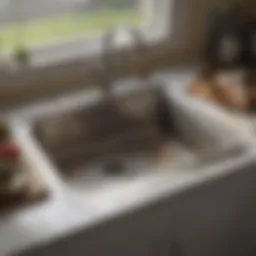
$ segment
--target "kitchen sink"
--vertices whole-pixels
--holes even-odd
[[[34,247],[34,253],[25,255],[49,255],[48,245],[53,256],[63,252],[63,245],[68,244],[66,239],[82,241],[71,245],[77,255],[84,254],[84,252],[104,247],[102,243],[110,249],[116,250],[116,242],[109,246],[109,242],[101,228],[99,229],[102,239],[95,235],[84,238],[83,234],[87,235],[103,226],[106,233],[122,238],[123,234],[134,228],[134,233],[130,233],[132,239],[125,245],[132,250],[139,249],[137,255],[142,255],[140,249],[159,241],[167,241],[169,234],[164,237],[162,232],[167,223],[162,214],[164,212],[169,220],[170,211],[155,211],[153,205],[167,197],[172,204],[172,198],[177,194],[211,180],[236,172],[250,162],[255,162],[255,151],[252,136],[233,120],[224,115],[208,109],[185,96],[180,85],[185,84],[184,75],[176,77],[174,73],[165,85],[160,83],[159,88],[152,88],[151,94],[142,90],[138,101],[132,101],[133,111],[121,108],[132,119],[126,119],[120,123],[109,103],[104,102],[104,96],[98,91],[82,91],[75,94],[49,101],[16,113],[12,118],[12,124],[16,138],[26,157],[49,185],[50,197],[42,205],[17,213],[18,218],[12,217],[1,224],[1,233],[4,246],[0,248],[1,255],[7,252],[21,251]],[[85,121],[95,111],[103,112],[108,108],[107,114],[113,114],[111,118],[118,121],[114,128],[122,135],[120,140],[118,133],[101,132],[100,126],[96,125],[100,132],[88,137],[95,150],[87,152],[84,134],[79,131],[81,126],[71,125],[65,121],[74,119],[84,127]],[[59,140],[46,142],[45,137],[54,135],[60,131],[65,130],[68,126],[82,138],[64,138],[59,145]],[[135,92],[139,92],[137,87],[120,94],[116,99],[123,99]],[[50,133],[41,130],[53,119],[53,129]],[[122,216],[131,216],[132,222],[126,219],[118,225],[116,231],[113,222],[122,220]],[[159,119],[159,112],[151,105],[160,107],[164,117]],[[64,116],[61,127],[54,122],[60,117]],[[152,95],[158,95],[162,101],[152,100]],[[112,136],[117,136],[118,143],[112,143]],[[144,208],[149,209],[150,218],[145,215]],[[90,125],[97,123],[94,114]],[[137,142],[129,144],[130,136]],[[77,148],[82,148],[80,155],[75,152]],[[142,217],[133,220],[137,212]],[[144,221],[145,225],[140,229],[136,228]],[[124,147],[120,142],[125,141],[128,145]],[[142,234],[137,234],[138,230],[146,231]],[[81,245],[85,246],[79,253],[78,251]],[[168,85],[173,80],[174,86]],[[157,229],[160,233],[156,239]],[[47,246],[46,252],[41,248]],[[142,103],[145,98],[144,104],[136,104],[136,102]],[[102,149],[102,141],[106,148]],[[111,139],[108,145],[108,135]],[[98,256],[103,253],[93,253]],[[134,113],[138,116],[134,120]],[[95,109],[88,112],[91,107]],[[153,137],[152,141],[146,141]],[[67,151],[67,145],[71,145]],[[154,255],[160,255],[157,251]]]
[[[208,112],[188,100],[171,93],[168,88],[161,86],[156,86],[149,89],[145,87],[116,95],[112,103],[106,102],[100,93],[82,93],[63,98],[42,106],[32,114],[27,115],[26,121],[31,138],[39,150],[51,164],[55,173],[67,184],[74,188],[88,189],[103,186],[113,185],[113,180],[117,183],[129,181],[147,175],[154,175],[162,172],[191,170],[213,165],[238,156],[246,152],[249,144],[244,135],[238,137],[239,131],[235,125],[221,117]]]
[[[85,99],[81,104],[76,104],[76,99],[74,98],[70,106],[61,107],[57,107],[55,111],[47,111],[41,116],[30,121],[30,133],[37,144],[54,166],[60,176],[67,182],[71,182],[75,180],[90,187],[94,184],[106,183],[110,180],[115,179],[127,179],[147,173],[154,172],[153,169],[157,169],[180,165],[194,158],[187,146],[179,138],[178,133],[173,125],[172,117],[167,99],[160,87],[149,88],[144,88],[116,96],[113,102],[106,102],[102,97],[88,103]]]

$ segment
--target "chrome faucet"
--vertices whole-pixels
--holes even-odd
[[[113,101],[112,89],[112,85],[114,81],[120,74],[125,68],[126,63],[134,56],[142,53],[146,51],[146,46],[144,38],[140,30],[133,28],[125,29],[124,31],[127,38],[120,38],[124,41],[119,46],[116,38],[118,35],[118,29],[114,29],[107,32],[103,37],[103,48],[101,62],[102,60],[101,71],[101,78],[100,85],[101,89],[104,93],[104,94],[108,99],[110,96]],[[128,61],[124,61],[125,58]],[[126,45],[129,44],[129,46]]]

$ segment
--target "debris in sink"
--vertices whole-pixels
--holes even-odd
[[[110,161],[109,159],[109,161],[103,164],[103,169],[106,174],[113,175],[117,175],[121,174],[125,171],[125,167],[124,163],[123,163],[119,160],[114,160]]]
[[[152,153],[152,157],[153,161],[157,166],[164,165],[171,162],[175,162],[178,158],[178,154],[177,150],[174,150],[174,147],[170,147],[170,145],[166,145],[168,144],[164,145],[163,145],[155,149]]]

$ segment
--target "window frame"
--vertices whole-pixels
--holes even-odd
[[[5,111],[11,111],[26,105],[35,104],[46,99],[59,95],[65,94],[69,92],[84,89],[94,85],[94,79],[91,80],[90,76],[92,69],[95,74],[99,71],[97,67],[101,64],[101,46],[93,51],[87,48],[89,46],[83,43],[89,39],[84,37],[69,44],[61,44],[62,47],[56,45],[48,45],[39,49],[33,49],[37,55],[41,55],[43,59],[35,60],[27,66],[18,66],[11,55],[0,57],[0,75],[1,79],[0,90],[0,108]],[[147,58],[155,55],[159,47],[169,45],[172,52],[186,51],[183,46],[184,36],[181,32],[184,27],[184,6],[177,0],[151,0],[153,1],[162,2],[161,7],[157,13],[152,6],[153,13],[157,22],[152,22],[151,26],[142,30],[145,36],[148,52]],[[77,44],[76,53],[68,55],[64,54],[59,58],[51,58],[52,53],[55,53],[56,49],[68,49],[65,47],[74,47],[73,43]],[[93,40],[100,42],[99,38],[90,39],[93,46]]]
[[[38,67],[46,67],[50,65],[56,65],[60,63],[72,61],[88,57],[92,58],[99,55],[102,50],[102,35],[94,36],[86,36],[82,36],[72,39],[59,42],[51,43],[42,46],[38,46],[29,48],[30,56],[29,68]],[[148,24],[140,29],[145,39],[145,43],[149,44],[156,41],[170,36],[169,32],[171,31],[170,24],[171,26],[171,15],[172,5],[175,0],[143,0],[148,3],[146,13],[149,21]],[[12,62],[15,62],[11,54],[2,54],[2,59],[8,59]]]

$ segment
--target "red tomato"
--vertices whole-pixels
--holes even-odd
[[[14,160],[18,159],[19,158],[21,153],[20,150],[17,145],[16,145],[12,143],[6,142],[2,142],[4,143],[0,143],[0,161],[1,159],[12,158]]]

